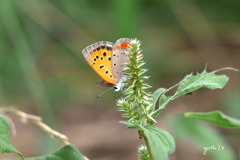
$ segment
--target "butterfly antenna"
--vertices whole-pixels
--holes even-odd
[[[99,94],[96,98],[99,98],[106,93],[112,89],[114,89],[112,88],[114,87],[110,88]]]
[[[114,98],[118,98],[122,96],[123,94],[124,93],[117,94],[117,92],[114,92]]]

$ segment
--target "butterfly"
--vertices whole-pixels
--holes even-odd
[[[125,81],[126,80],[124,75],[121,71],[127,66],[125,65],[128,61],[128,54],[127,56],[131,43],[132,39],[124,38],[120,38],[122,39],[117,40],[115,44],[105,41],[101,41],[90,45],[83,50],[82,53],[88,63],[94,70],[103,80],[103,82],[96,85],[100,86],[109,87],[114,87],[115,91],[119,91],[124,86],[123,81]]]

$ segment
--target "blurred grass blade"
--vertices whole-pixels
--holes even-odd
[[[0,37],[0,66],[5,66],[2,64],[4,60],[3,52],[4,53],[8,52],[6,50],[6,45],[5,47],[4,43]],[[1,73],[3,72],[0,72],[0,104],[4,104],[5,99],[3,87],[2,81],[2,77]],[[2,31],[1,33],[2,30],[0,28],[0,35],[2,35]]]
[[[230,117],[226,115],[219,111],[213,111],[211,112],[204,113],[194,112],[190,112],[184,113],[184,116],[187,117],[194,118],[206,121],[207,122],[217,125],[225,127],[240,127],[240,120],[236,119],[237,118]]]
[[[9,133],[9,125],[7,121],[4,116],[0,114],[0,154],[3,153],[17,153],[22,160],[24,160],[24,159],[21,153],[18,151],[16,149],[13,145],[10,138]]]
[[[200,159],[207,159],[206,156],[211,156],[212,160],[236,160],[232,150],[231,148],[220,134],[212,128],[199,122],[192,119],[189,119],[181,117],[170,117],[170,125],[174,133],[176,139],[190,139],[193,143],[199,150],[200,153],[202,153],[202,158]],[[219,146],[224,147],[224,150],[208,150],[205,154],[204,152],[204,148],[208,147],[212,147],[210,146],[217,147]]]
[[[2,1],[1,6],[3,7],[0,11],[0,16],[2,19],[2,25],[5,32],[12,44],[11,46],[12,48],[11,52],[15,54],[19,61],[20,67],[22,71],[32,97],[34,101],[35,105],[43,118],[47,122],[52,126],[56,126],[56,121],[54,117],[53,110],[46,93],[45,87],[42,80],[41,76],[38,70],[28,38],[24,31],[24,29],[21,24],[21,20],[18,15],[18,11],[15,5],[15,1]],[[46,141],[43,142],[48,144],[41,148],[46,150],[43,152],[48,152],[54,146],[53,141],[51,141],[49,137],[45,137]]]
[[[115,25],[115,29],[118,31],[116,35],[116,37],[136,37],[136,28],[138,27],[139,11],[140,6],[138,6],[142,3],[137,3],[137,0],[130,0],[132,1],[126,0],[123,0],[119,1],[112,1],[112,5],[111,3],[112,9],[112,13],[109,13],[112,15],[112,19]]]
[[[75,146],[71,145],[66,145],[64,146],[53,153],[43,156],[40,157],[28,158],[25,160],[86,160],[86,159],[78,150]],[[18,160],[16,159],[4,159],[7,160]]]

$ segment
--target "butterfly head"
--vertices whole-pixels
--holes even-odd
[[[125,85],[124,81],[126,81],[126,78],[124,77],[118,81],[119,82],[115,84],[114,87],[113,87],[115,92],[117,92],[121,90],[122,90],[122,89]]]

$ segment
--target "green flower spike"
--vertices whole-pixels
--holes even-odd
[[[139,123],[144,126],[146,126],[147,125],[149,120],[155,122],[156,122],[150,115],[150,102],[150,94],[145,91],[147,89],[151,87],[151,86],[143,82],[148,79],[148,76],[143,76],[143,74],[148,70],[141,67],[145,64],[143,61],[143,55],[141,54],[140,45],[141,45],[139,41],[135,39],[131,41],[131,42],[129,51],[127,55],[128,55],[128,64],[127,62],[126,67],[122,72],[124,73],[126,81],[124,81],[125,85],[123,89],[123,93],[125,97],[125,98],[118,100],[119,111],[123,112],[122,116],[129,119],[129,122],[135,122]]]

